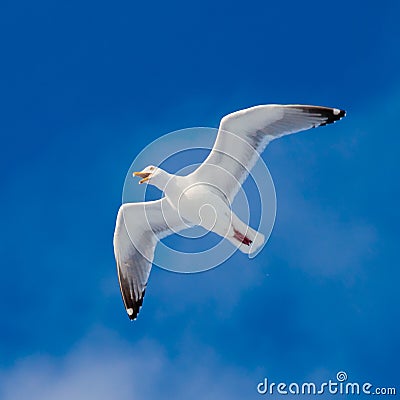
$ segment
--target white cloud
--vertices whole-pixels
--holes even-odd
[[[248,370],[246,374],[238,368],[228,367],[222,364],[213,350],[206,348],[190,350],[191,357],[195,353],[199,358],[188,358],[184,348],[174,357],[168,357],[163,347],[155,342],[142,340],[136,343],[127,343],[113,333],[98,330],[84,340],[63,357],[53,357],[45,355],[36,355],[20,360],[8,370],[0,371],[0,397],[4,400],[11,400],[27,398],[31,400],[56,400],[85,399],[107,400],[116,398],[120,400],[159,399],[163,398],[184,399],[188,398],[218,400],[249,397],[254,394],[256,381],[248,378]]]

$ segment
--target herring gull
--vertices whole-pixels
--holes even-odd
[[[158,240],[188,227],[198,225],[227,239],[242,252],[249,254],[255,252],[265,241],[264,235],[248,226],[233,213],[230,206],[235,196],[268,143],[277,138],[293,133],[329,124],[341,119],[345,116],[345,111],[340,109],[306,105],[281,105],[272,104],[255,106],[229,114],[222,118],[214,145],[206,160],[193,172],[185,176],[173,175],[155,166],[151,165],[133,175],[141,178],[140,183],[147,183],[155,186],[163,192],[164,197],[155,201],[123,204],[119,209],[114,236],[114,250],[121,293],[128,316],[132,320],[136,319],[142,304],[154,256],[154,251]]]

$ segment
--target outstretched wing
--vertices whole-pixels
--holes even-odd
[[[260,105],[232,113],[222,118],[216,140],[213,149],[205,161],[192,175],[195,180],[206,182],[221,189],[228,200],[232,201],[246,178],[269,142],[282,136],[335,122],[345,116],[345,111],[333,108],[304,105]]]
[[[154,252],[158,239],[162,238],[187,227],[181,219],[175,209],[164,198],[159,200],[140,203],[128,203],[121,206],[118,213],[114,237],[114,250],[121,293],[128,316],[132,320],[136,319],[142,304],[154,256]]]

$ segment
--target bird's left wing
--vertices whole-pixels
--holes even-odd
[[[158,240],[187,227],[177,212],[164,197],[160,200],[138,203],[126,203],[121,206],[118,213],[114,237],[114,251],[117,267],[119,282],[122,296],[126,310],[130,319],[136,319],[142,304],[154,256],[154,251]]]
[[[269,105],[261,105],[242,110],[229,114],[222,118],[216,140],[212,150],[207,158],[191,176],[194,181],[207,183],[220,189],[228,200],[232,201],[244,181],[269,142],[285,135],[332,123],[344,117],[346,111],[328,107],[304,105],[285,105],[271,104]]]

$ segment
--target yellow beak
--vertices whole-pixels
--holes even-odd
[[[139,184],[141,184],[149,180],[151,175],[151,173],[143,172],[135,172],[134,171],[133,176],[137,176],[142,178],[144,178],[139,181]]]

